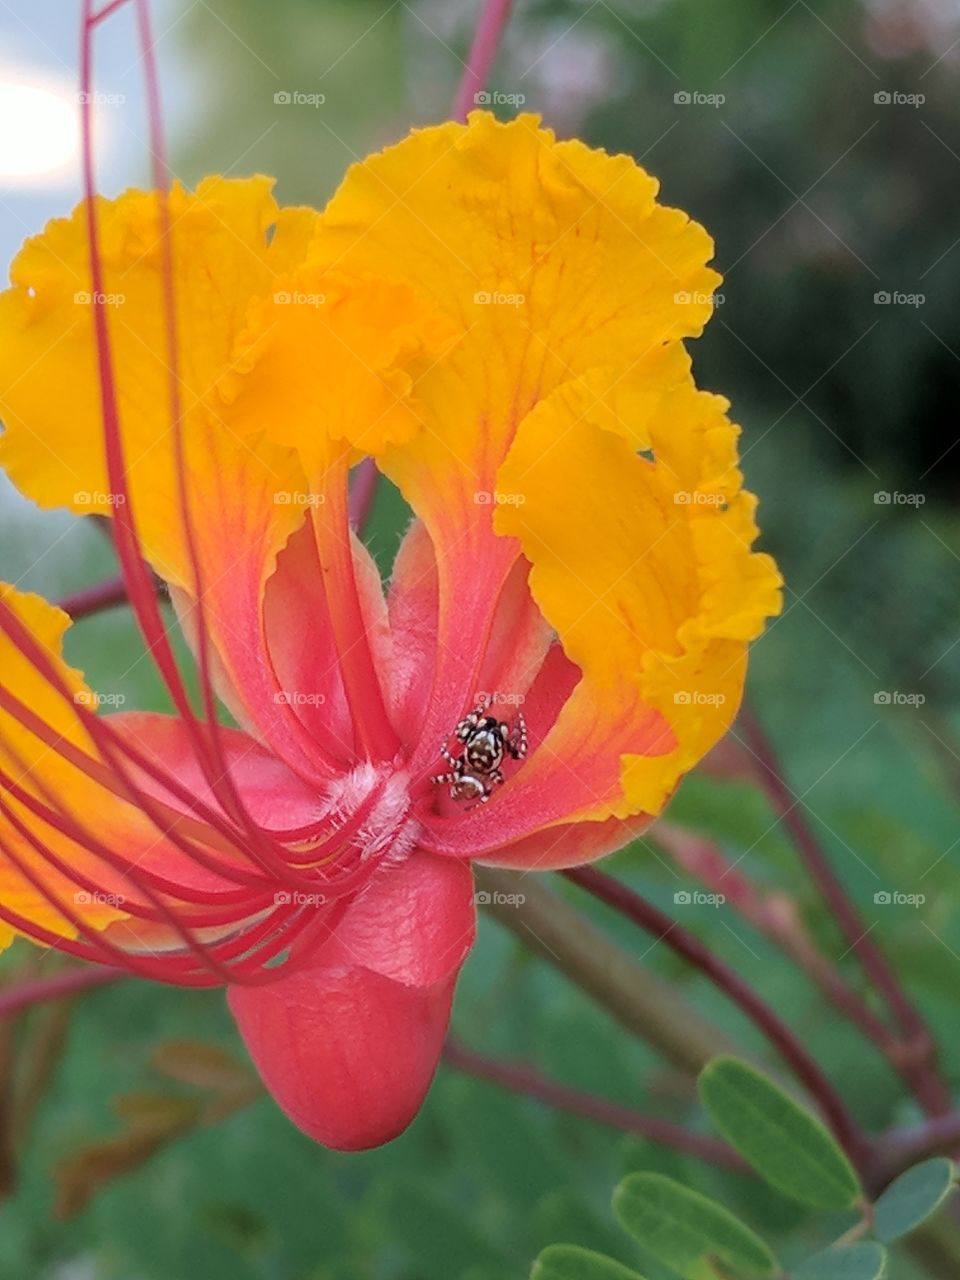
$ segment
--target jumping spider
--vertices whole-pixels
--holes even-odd
[[[485,713],[493,698],[485,696],[471,712],[459,722],[454,731],[455,737],[465,745],[459,758],[449,751],[446,740],[441,744],[440,753],[451,771],[431,777],[433,784],[450,784],[449,794],[453,799],[485,803],[490,799],[494,786],[505,782],[500,766],[507,754],[519,762],[527,754],[527,733],[523,713],[518,710],[513,726]]]

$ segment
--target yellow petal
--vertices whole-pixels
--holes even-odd
[[[225,417],[214,386],[229,364],[252,298],[270,293],[276,276],[288,272],[303,253],[315,216],[305,209],[278,210],[266,178],[231,180],[215,177],[204,180],[193,194],[176,184],[169,195],[170,245],[174,266],[180,411],[191,515],[210,529],[207,551],[221,553],[204,566],[211,578],[225,572],[224,550],[261,539],[266,563],[302,518],[302,510],[274,503],[274,493],[294,487],[301,472],[289,452],[257,441],[242,442]],[[44,507],[66,506],[78,513],[111,515],[125,495],[112,489],[106,467],[85,210],[81,204],[69,218],[55,220],[26,244],[11,268],[12,288],[0,295],[0,412],[6,429],[0,444],[0,461],[20,489]],[[130,191],[115,200],[97,199],[97,217],[104,274],[103,288],[129,486],[136,523],[148,557],[164,578],[189,589],[194,583],[180,514],[171,397],[171,358],[166,327],[162,208],[158,194]]]
[[[625,737],[624,727],[656,712],[668,728],[652,744],[660,753],[622,751],[622,800],[612,805],[606,799],[580,816],[595,818],[659,811],[680,779],[726,731],[737,712],[745,674],[747,645],[780,608],[780,577],[770,556],[753,552],[755,498],[741,489],[735,446],[737,430],[727,419],[725,400],[696,390],[681,348],[664,348],[643,360],[628,377],[602,370],[558,390],[524,419],[497,483],[523,501],[499,507],[494,520],[498,532],[518,536],[531,563],[530,590],[584,676],[546,740],[544,756],[575,762],[576,754]]]
[[[611,156],[576,141],[559,141],[532,116],[525,114],[504,125],[488,113],[474,112],[466,125],[451,123],[414,132],[402,142],[352,167],[324,214],[310,257],[329,265],[405,278],[449,316],[463,335],[457,347],[416,389],[430,402],[425,434],[409,464],[387,459],[419,493],[429,485],[422,463],[436,475],[466,472],[469,495],[489,481],[521,416],[538,400],[568,378],[599,364],[621,363],[625,369],[656,344],[699,333],[711,310],[710,294],[719,277],[703,265],[712,254],[711,239],[682,212],[656,204],[657,183],[625,155]]]
[[[529,114],[505,124],[479,111],[465,125],[452,123],[415,132],[397,145],[352,167],[323,215],[309,259],[326,269],[402,277],[446,316],[461,336],[454,346],[414,381],[423,426],[405,442],[392,437],[372,446],[380,464],[423,520],[435,547],[439,572],[441,649],[435,685],[449,695],[424,722],[427,737],[448,731],[447,718],[465,709],[478,674],[462,658],[483,648],[484,629],[516,561],[517,543],[493,538],[491,512],[497,500],[497,472],[520,421],[537,401],[596,366],[619,365],[625,372],[649,351],[700,331],[710,312],[716,274],[704,265],[713,252],[709,236],[683,213],[656,203],[657,183],[627,156],[611,156],[576,141],[560,141]],[[488,607],[464,610],[464,601],[480,598]]]
[[[0,769],[16,785],[50,807],[58,804],[84,820],[96,817],[96,830],[102,833],[119,811],[131,808],[91,780],[60,752],[73,747],[97,759],[97,755],[70,702],[63,699],[4,633],[0,632],[0,666],[4,675],[4,688],[52,731],[52,746],[25,728],[13,713],[0,706]],[[92,855],[65,840],[2,787],[0,794],[7,812],[0,814],[0,838],[6,849],[25,862],[51,892],[58,894],[93,927],[102,928],[125,914],[105,899],[77,902],[78,885],[49,865],[10,821],[9,812],[41,840],[52,845],[80,871],[102,882],[103,865]],[[62,638],[70,622],[66,614],[37,596],[0,584],[0,600],[33,636],[66,685],[75,701],[94,709],[97,699],[78,673],[62,661]],[[8,909],[61,936],[74,937],[75,929],[0,848],[0,900]],[[0,922],[0,945],[6,945],[14,933]],[[142,839],[156,839],[142,823],[139,830]]]

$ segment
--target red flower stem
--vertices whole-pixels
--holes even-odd
[[[380,477],[375,461],[372,457],[365,457],[356,469],[351,480],[349,495],[349,516],[351,525],[354,529],[362,532],[371,513]]]
[[[743,730],[745,741],[755,756],[760,781],[777,815],[787,829],[811,877],[869,977],[886,1002],[900,1027],[909,1039],[908,1069],[915,1094],[928,1113],[941,1116],[951,1109],[951,1097],[937,1071],[937,1046],[928,1028],[881,951],[876,946],[831,865],[828,857],[805,817],[799,801],[788,785],[774,746],[761,723],[749,707],[744,704],[738,722]]]
[[[0,989],[0,1018],[5,1018],[33,1005],[74,995],[86,990],[109,984],[134,975],[120,969],[92,965],[87,967],[62,971],[50,977],[31,980]]]
[[[735,970],[710,951],[703,943],[654,905],[610,876],[589,866],[563,871],[563,875],[644,929],[694,966],[730,998],[759,1028],[818,1104],[836,1137],[857,1167],[862,1169],[866,1154],[865,1140],[833,1085],[790,1029]]]
[[[910,1086],[914,1062],[911,1045],[901,1040],[897,1032],[873,1011],[817,946],[803,925],[797,905],[789,895],[779,891],[762,891],[740,866],[732,865],[716,841],[660,819],[647,839],[659,846],[685,871],[694,876],[707,890],[724,893],[727,904],[770,939],[806,973],[821,991],[877,1048]]]
[[[745,1172],[747,1167],[730,1147],[722,1141],[688,1131],[680,1125],[642,1113],[551,1080],[534,1070],[517,1063],[500,1060],[475,1052],[449,1037],[444,1048],[443,1059],[449,1066],[477,1078],[492,1082],[513,1093],[532,1098],[555,1108],[690,1154],[706,1162],[725,1168]]]
[[[486,83],[494,62],[512,10],[512,0],[486,0],[485,4],[476,28],[467,63],[455,96],[452,112],[453,120],[464,121],[468,113],[476,104],[476,95]]]
[[[129,603],[126,585],[122,577],[115,577],[69,595],[58,601],[58,606],[68,614],[74,622],[84,618],[120,605]]]

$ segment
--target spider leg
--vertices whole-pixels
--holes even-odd
[[[449,750],[445,742],[440,745],[440,755],[444,760],[452,769],[456,770],[460,762]]]
[[[459,780],[454,772],[444,774],[432,775],[430,779],[432,783],[440,785],[448,783],[452,784]]]
[[[458,723],[454,732],[456,737],[462,741],[466,741],[477,727],[482,713],[482,708],[477,708],[472,711]]]
[[[464,811],[468,812],[479,804],[484,804],[488,803],[491,797],[491,792],[489,786],[485,785],[484,792],[479,796],[470,804],[466,806]]]
[[[526,756],[528,747],[526,723],[522,711],[519,709],[509,738],[505,744],[506,749],[513,758],[519,761]]]

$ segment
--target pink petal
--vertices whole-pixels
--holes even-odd
[[[399,867],[385,866],[352,906],[337,929],[305,965],[265,987],[232,987],[228,1001],[252,1058],[277,1103],[298,1127],[324,1145],[345,1151],[377,1146],[397,1136],[410,1123],[429,1088],[442,1046],[458,971],[473,941],[475,928],[472,876],[466,864],[415,852]]]
[[[281,831],[321,822],[325,812],[317,792],[244,732],[222,726],[219,737],[232,781],[255,823],[266,831]],[[155,713],[130,712],[111,715],[108,723],[120,736],[149,760],[169,774],[197,800],[213,809],[220,810],[197,761],[187,730],[178,718]],[[184,813],[191,813],[190,809],[157,782],[136,770],[138,784],[151,796]]]
[[[421,520],[414,520],[402,540],[394,562],[388,599],[392,652],[388,673],[390,682],[389,701],[395,726],[404,746],[409,749],[420,739],[435,672],[437,645],[438,579],[433,544]]]

